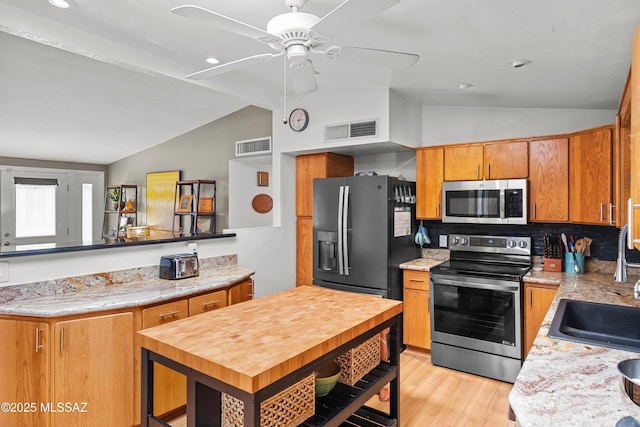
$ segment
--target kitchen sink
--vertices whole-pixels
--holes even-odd
[[[554,317],[548,334],[550,337],[604,347],[632,351],[640,353],[640,308],[566,299],[561,299]]]

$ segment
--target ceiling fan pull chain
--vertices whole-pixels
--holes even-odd
[[[283,125],[287,125],[288,121],[287,117],[286,100],[286,88],[287,66],[287,56],[283,54],[283,66],[284,64],[283,71]]]

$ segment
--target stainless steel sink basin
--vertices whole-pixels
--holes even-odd
[[[549,337],[605,347],[631,351],[640,352],[640,308],[565,299],[561,299],[548,333]]]

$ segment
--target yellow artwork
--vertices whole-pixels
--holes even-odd
[[[146,209],[147,225],[161,231],[172,231],[173,222],[178,220],[174,215],[174,204],[179,196],[176,193],[176,181],[180,181],[180,171],[173,171],[171,172],[147,173],[146,203]],[[177,221],[175,231],[178,231],[179,224]]]

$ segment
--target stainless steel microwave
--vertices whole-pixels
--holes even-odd
[[[456,181],[442,182],[442,203],[443,209],[442,222],[451,223],[513,224],[527,225],[527,179],[512,179],[510,180]]]

